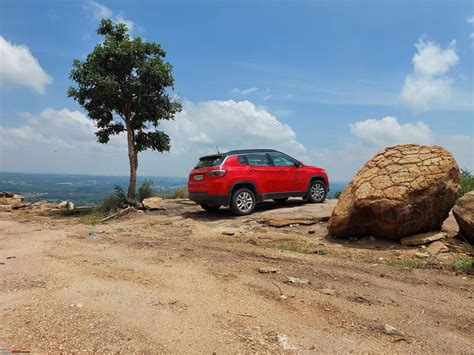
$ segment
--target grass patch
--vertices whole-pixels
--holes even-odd
[[[452,265],[451,263],[451,268],[455,271],[470,274],[474,274],[474,257],[460,257],[453,261]]]
[[[314,253],[314,254],[321,255],[326,255],[327,253],[327,252],[326,248],[318,248]]]
[[[279,249],[282,251],[290,251],[300,253],[307,253],[307,250],[296,243],[290,242],[292,243],[284,243],[280,244]]]
[[[93,211],[79,218],[79,223],[84,224],[96,225],[99,221],[108,216],[105,214],[95,211]]]
[[[279,246],[279,250],[284,251],[289,251],[298,253],[307,254],[326,255],[327,253],[327,249],[322,247],[318,248],[315,249],[315,248],[311,246],[301,245],[296,242],[291,242],[287,243],[281,243]]]
[[[424,268],[427,266],[427,262],[424,260],[416,258],[405,258],[403,259],[393,259],[383,260],[383,264],[391,266],[398,268]]]
[[[425,260],[417,258],[388,259],[383,258],[383,259],[374,256],[359,252],[355,256],[356,259],[372,264],[381,264],[403,269],[406,268],[425,268],[427,264]]]

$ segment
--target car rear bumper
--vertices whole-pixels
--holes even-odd
[[[223,195],[209,194],[205,192],[189,192],[188,194],[188,198],[192,201],[193,201],[199,204],[203,204],[201,203],[212,205],[228,205],[229,201],[228,197],[227,195]]]

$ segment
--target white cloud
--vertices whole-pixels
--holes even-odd
[[[401,99],[404,104],[418,111],[424,111],[432,109],[437,106],[449,103],[452,95],[452,79],[447,75],[449,70],[457,64],[459,60],[455,47],[455,41],[452,41],[446,49],[442,49],[437,43],[420,39],[415,45],[417,51],[412,59],[413,67],[413,72],[406,77],[404,86],[401,93]]]
[[[0,126],[0,168],[5,171],[48,172],[58,172],[62,173],[77,172],[104,174],[117,174],[118,172],[113,165],[108,165],[109,161],[113,162],[119,156],[126,158],[126,140],[124,136],[116,136],[112,138],[109,144],[104,145],[97,143],[94,133],[95,129],[93,122],[80,112],[66,109],[56,110],[48,107],[37,116],[26,113],[19,114],[25,121],[23,125],[12,128]],[[125,165],[127,159],[120,159]]]
[[[124,13],[122,11],[116,14],[110,9],[104,5],[92,0],[89,3],[89,7],[94,14],[95,17],[99,20],[103,18],[107,18],[111,19],[114,23],[122,23],[126,25],[130,33],[132,33],[134,29],[135,25],[133,21],[126,19]]]
[[[433,138],[433,134],[429,126],[423,122],[400,124],[398,123],[397,118],[388,116],[379,120],[375,119],[369,119],[350,124],[351,133],[362,140],[379,146],[385,146],[395,144],[408,143],[431,144]]]
[[[434,133],[427,124],[422,122],[399,124],[395,117],[386,117],[379,120],[371,119],[357,122],[349,125],[352,136],[344,140],[344,144],[339,148],[330,148],[321,147],[313,152],[316,164],[325,167],[333,181],[347,181],[370,159],[379,151],[390,145],[409,143],[428,145],[439,145],[444,147],[453,154],[459,166],[474,170],[474,138],[470,135],[454,135]]]
[[[162,175],[185,176],[196,162],[199,156],[216,152],[216,145],[222,151],[241,148],[272,148],[279,149],[307,162],[305,147],[297,140],[295,132],[288,126],[266,111],[258,108],[249,101],[230,101],[185,102],[183,111],[177,115],[174,121],[166,121],[159,127],[171,136],[171,152],[163,154],[151,151],[143,152],[139,158],[139,175]],[[114,136],[108,144],[98,144],[94,134],[95,128],[93,122],[80,112],[66,109],[56,110],[48,108],[35,117],[24,113],[25,122],[22,126],[15,128],[0,127],[1,169],[7,171],[18,171],[101,174],[128,174],[128,161],[125,135]]]
[[[232,93],[242,95],[247,95],[258,91],[258,88],[254,87],[251,87],[246,89],[242,89],[236,88],[232,89]]]
[[[468,18],[467,21],[470,25],[474,26],[474,16],[472,16]],[[469,36],[469,38],[473,41],[472,43],[474,44],[474,32],[471,32]]]
[[[255,148],[272,148],[281,150],[301,160],[308,161],[306,149],[297,139],[296,134],[290,126],[281,122],[266,110],[257,108],[251,101],[240,101],[229,100],[225,101],[207,101],[196,103],[187,101],[183,103],[184,110],[177,115],[174,121],[164,121],[160,127],[171,137],[171,153],[160,156],[152,152],[144,152],[142,159],[143,174],[157,174],[153,167],[166,165],[170,175],[182,175],[187,173],[196,163],[199,156],[216,153],[216,145],[221,152],[234,149]],[[163,175],[167,171],[162,169],[159,173]]]
[[[45,86],[51,83],[52,79],[43,69],[36,58],[31,53],[27,46],[14,44],[8,41],[2,36],[0,36],[0,85],[19,85],[28,87],[42,94],[45,90]]]

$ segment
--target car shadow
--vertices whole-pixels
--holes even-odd
[[[277,209],[296,207],[304,205],[307,202],[297,199],[292,200],[288,200],[285,204],[278,204],[271,201],[267,201],[258,203],[252,215],[242,216],[237,216],[233,214],[229,207],[222,207],[216,211],[207,211],[203,210],[191,211],[187,211],[182,214],[183,217],[189,218],[202,221],[209,221],[221,219],[225,219],[248,218],[258,213],[273,210],[279,210]]]

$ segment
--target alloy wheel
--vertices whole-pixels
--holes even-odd
[[[252,195],[248,192],[247,191],[243,191],[238,194],[236,202],[237,206],[239,210],[245,213],[251,210],[254,204],[254,199]]]

